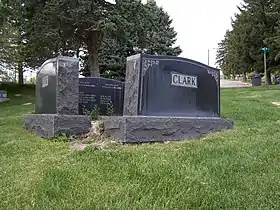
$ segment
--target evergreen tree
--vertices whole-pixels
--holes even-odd
[[[260,48],[265,47],[269,47],[270,51],[267,56],[267,63],[268,69],[267,73],[268,83],[271,84],[271,73],[279,67],[279,62],[276,58],[279,51],[279,47],[277,35],[277,23],[279,19],[275,0],[245,0],[243,5],[239,9],[240,13],[236,17],[232,24],[233,28],[230,32],[230,36],[227,37],[227,46],[221,45],[222,51],[221,49],[217,56],[217,61],[221,66],[222,70],[227,72],[231,71],[233,73],[237,74],[254,71],[263,72],[263,55]],[[227,63],[227,65],[222,65],[220,64]],[[223,52],[224,49],[227,53]]]
[[[117,0],[115,4],[109,3],[104,0],[93,1],[91,0],[75,1],[69,0],[17,0],[13,1],[7,0],[3,0],[1,5],[1,10],[6,12],[6,16],[1,15],[0,20],[8,26],[6,32],[10,36],[16,36],[16,44],[11,44],[12,50],[5,54],[10,56],[14,55],[13,50],[18,55],[5,60],[11,60],[17,66],[20,77],[19,81],[23,81],[23,72],[22,70],[24,66],[37,67],[41,65],[45,60],[58,55],[75,56],[80,57],[84,63],[85,75],[99,76],[100,74],[110,76],[120,76],[124,77],[125,69],[126,57],[141,52],[152,54],[156,54],[177,55],[181,53],[181,49],[173,46],[176,40],[176,33],[171,26],[172,21],[167,13],[156,5],[155,1],[149,0],[145,5],[139,0]],[[5,50],[9,49],[2,44],[1,50]],[[10,43],[6,41],[4,43]]]
[[[17,71],[18,79],[19,84],[23,84],[24,80],[23,79],[24,66],[27,64],[25,62],[27,53],[26,52],[26,43],[24,39],[24,34],[23,27],[25,20],[23,16],[23,4],[18,0],[10,1],[6,0],[2,0],[1,3],[0,9],[3,13],[0,18],[1,22],[1,27],[0,34],[1,32],[0,43],[0,60],[2,64],[6,68],[13,69],[14,67]]]
[[[170,55],[178,56],[182,52],[179,46],[174,47],[176,40],[177,33],[175,31],[171,26],[172,22],[169,15],[161,8],[157,6],[156,1],[150,0],[146,4],[142,5],[139,1],[136,5],[132,6],[130,1],[124,1],[117,7],[118,15],[127,21],[122,24],[122,28],[118,30],[122,35],[117,35],[113,33],[108,33],[105,35],[99,52],[100,56],[100,68],[102,76],[115,77],[124,77],[125,73],[126,57],[139,53]],[[84,74],[86,75],[90,75],[85,67]]]

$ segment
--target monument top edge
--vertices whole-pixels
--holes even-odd
[[[41,68],[47,64],[50,63],[56,62],[60,60],[64,60],[69,61],[78,62],[79,60],[79,58],[72,57],[66,56],[58,56],[54,58],[51,58],[45,61],[40,67]]]
[[[144,60],[159,60],[157,61],[163,60],[167,60],[183,62],[191,63],[195,65],[198,65],[202,67],[206,68],[210,70],[220,71],[220,69],[213,67],[207,65],[198,61],[182,57],[169,55],[153,55],[141,53],[140,53],[138,54],[137,54],[127,57],[127,61],[133,60],[141,58]]]

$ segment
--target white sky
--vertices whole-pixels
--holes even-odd
[[[173,26],[178,34],[177,44],[181,46],[183,52],[179,57],[184,57],[198,61],[207,64],[208,56],[208,49],[211,48],[217,48],[217,44],[222,40],[227,29],[231,28],[231,19],[238,10],[236,6],[241,4],[242,0],[156,0],[157,4],[167,11],[173,20]],[[210,49],[210,66],[214,66],[215,63],[216,49]]]

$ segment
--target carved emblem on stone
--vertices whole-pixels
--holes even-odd
[[[142,75],[145,75],[146,71],[151,67],[159,65],[159,60],[149,59],[150,58],[145,58],[143,59],[142,70]]]
[[[211,70],[212,69],[207,69],[208,74],[211,74],[212,76],[215,80],[218,86],[219,82],[219,71]]]

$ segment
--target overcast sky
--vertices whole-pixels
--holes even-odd
[[[199,61],[203,63],[207,64],[207,58],[208,48],[216,48],[218,42],[223,39],[226,30],[231,27],[231,18],[237,11],[237,6],[243,1],[239,0],[171,0],[156,0],[157,4],[163,7],[165,11],[167,11],[173,20],[173,25],[178,33],[178,39],[177,44],[181,46],[183,52],[180,56]],[[214,67],[215,59],[215,49],[210,50],[210,65]]]

